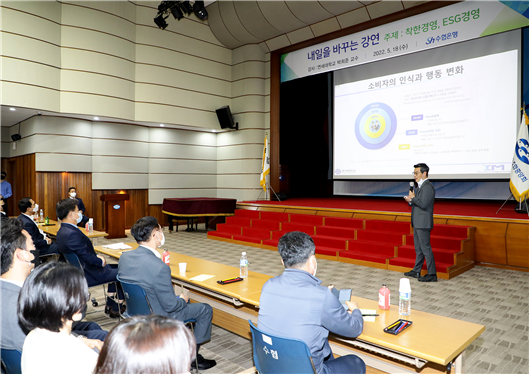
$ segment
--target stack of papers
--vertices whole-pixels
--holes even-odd
[[[119,243],[102,246],[109,249],[117,250],[132,249],[132,247],[122,242]]]

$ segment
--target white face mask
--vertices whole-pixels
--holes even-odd
[[[317,269],[317,260],[318,259],[314,258],[315,263],[313,276],[316,277]]]
[[[37,213],[39,209],[39,205],[37,204],[35,204],[34,207],[33,211],[35,212],[33,213]]]
[[[79,211],[78,216],[76,219],[76,222],[79,223],[81,222],[83,218],[83,214],[80,212]]]
[[[161,243],[159,247],[162,247],[165,243],[165,237],[163,232],[161,232],[162,236],[162,238]]]
[[[70,197],[75,198],[76,196],[76,192],[72,192],[71,194],[70,192]]]

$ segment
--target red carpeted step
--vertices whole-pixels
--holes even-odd
[[[390,244],[371,242],[354,240],[348,242],[348,251],[370,253],[374,254],[387,255],[395,256],[395,246]]]
[[[314,235],[315,231],[315,226],[306,224],[296,223],[286,222],[282,222],[281,225],[281,230],[287,232],[298,231],[303,232],[309,235]]]
[[[235,217],[246,218],[255,219],[259,219],[259,211],[253,210],[236,209],[235,212]]]
[[[340,251],[339,253],[339,257],[367,261],[385,264],[387,259],[394,256],[392,255],[394,254],[389,255],[375,254],[362,252],[344,251]]]
[[[357,229],[362,229],[364,224],[364,220],[362,219],[353,218],[333,217],[325,217],[325,226],[330,226],[350,228]]]
[[[278,240],[287,232],[283,231],[272,231],[272,239],[277,240]]]
[[[410,223],[406,222],[389,221],[379,220],[366,220],[366,225],[365,230],[376,230],[386,232],[392,232],[396,233],[409,234],[411,231],[411,227]]]
[[[406,258],[400,257],[395,257],[397,258],[393,258],[389,259],[389,265],[404,267],[408,268],[413,269],[415,265],[415,259]],[[447,273],[447,269],[453,265],[455,264],[450,264],[438,262],[436,260],[436,268],[437,272],[443,273]],[[423,265],[422,269],[425,270],[427,269],[426,265],[426,261]]]
[[[232,239],[232,234],[216,231],[209,231],[207,235],[210,236],[210,235],[212,236],[229,239]]]
[[[271,212],[261,211],[260,214],[261,214],[260,219],[267,220],[282,222],[288,222],[289,220],[289,214],[285,213],[277,212]]]
[[[280,239],[270,239],[268,240],[263,240],[262,243],[263,245],[274,246],[272,247],[277,247],[279,240]]]
[[[234,235],[233,238],[233,240],[235,240],[253,243],[258,244],[262,244],[262,239],[250,236],[240,235]]]
[[[469,226],[465,226],[445,225],[435,224],[431,232],[431,236],[443,236],[459,238],[466,239]]]
[[[345,227],[325,226],[317,226],[316,229],[316,235],[325,236],[337,237],[346,238],[349,240],[353,240],[355,237],[355,229]]]
[[[461,243],[462,239],[440,236],[431,236],[430,241],[432,248],[439,248],[443,249],[450,250],[457,252],[461,251]],[[406,245],[414,246],[414,234],[409,234],[411,235],[406,235]]]
[[[323,225],[324,218],[325,217],[316,215],[296,214],[290,214],[290,222],[294,223],[307,224],[316,226],[320,226]]]
[[[257,238],[260,240],[266,240],[271,239],[271,234],[272,234],[270,230],[263,229],[250,227],[246,227],[242,229],[242,235],[243,235],[247,237]]]
[[[386,243],[394,245],[403,245],[403,237],[404,235],[400,233],[386,232],[367,230],[357,230],[357,240],[364,241],[372,241],[382,243]]]
[[[251,218],[238,217],[236,216],[234,217],[227,217],[226,220],[226,224],[239,226],[240,227],[250,227],[251,225]]]
[[[259,219],[253,219],[251,222],[251,227],[256,228],[271,230],[280,230],[280,222],[276,221]]]
[[[436,248],[432,248],[432,249],[436,263],[439,262],[454,265],[454,255],[460,251],[454,251]],[[400,246],[398,249],[398,257],[408,258],[411,259],[415,259],[416,256],[415,247],[406,245],[407,246]]]
[[[233,235],[237,234],[240,235],[241,233],[241,226],[225,224],[218,224],[217,227],[217,231],[229,234],[233,234]]]
[[[345,250],[347,246],[347,240],[342,238],[338,238],[322,236],[315,235],[311,237],[313,239],[316,246],[316,247],[320,247],[331,248],[338,250]]]
[[[317,254],[331,256],[337,256],[339,251],[338,249],[331,248],[319,246],[316,246],[316,248],[315,253]]]

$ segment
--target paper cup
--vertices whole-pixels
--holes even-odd
[[[186,271],[187,263],[179,263],[179,270],[181,274],[184,274]]]

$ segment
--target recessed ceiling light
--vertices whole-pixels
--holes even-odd
[[[218,130],[213,130],[211,131],[216,133],[217,131]]]
[[[164,127],[164,124],[160,124],[161,127]]]
[[[99,117],[93,117],[93,119],[97,121],[98,119],[99,121]]]
[[[12,111],[16,111],[16,109],[12,107],[8,110]]]

